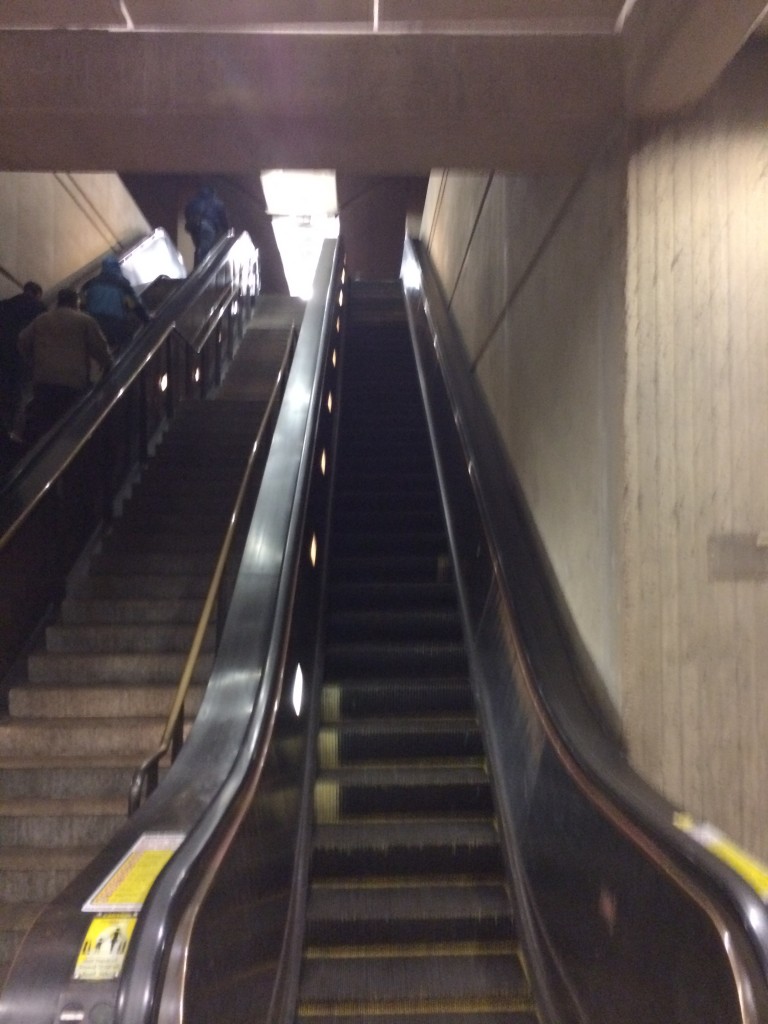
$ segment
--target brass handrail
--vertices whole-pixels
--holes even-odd
[[[157,788],[160,761],[170,749],[173,763],[183,743],[184,705],[192,677],[209,623],[227,562],[257,455],[261,448],[266,430],[276,404],[284,393],[288,370],[297,339],[296,325],[292,323],[286,349],[272,390],[246,465],[226,532],[189,651],[178,683],[174,700],[158,747],[134,772],[129,789],[128,814],[133,814],[141,804],[145,788],[147,797]]]

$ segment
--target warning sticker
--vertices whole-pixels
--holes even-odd
[[[768,866],[742,849],[716,828],[708,823],[696,823],[690,815],[680,813],[675,815],[674,824],[689,835],[735,871],[756,891],[762,900],[768,902]]]
[[[136,921],[136,917],[120,915],[103,915],[95,918],[91,921],[77,959],[73,976],[75,980],[92,981],[112,980],[120,976],[130,940]]]
[[[140,838],[117,866],[83,906],[83,912],[139,912],[154,882],[185,837],[180,833],[147,833]]]

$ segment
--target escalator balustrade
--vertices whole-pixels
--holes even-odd
[[[315,821],[297,1021],[374,1020],[381,1022],[435,1021],[531,1024],[538,1019],[515,928],[480,731],[474,708],[447,540],[414,361],[400,296],[383,316],[356,322],[353,292],[343,378],[329,574],[324,681],[322,688],[314,805]]]

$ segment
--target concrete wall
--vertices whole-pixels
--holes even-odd
[[[16,293],[18,288],[8,275],[20,282],[30,279],[36,280],[47,290],[111,248],[120,248],[152,230],[116,174],[109,173],[97,174],[4,172],[0,177],[0,299]]]
[[[453,172],[432,176],[423,226],[429,247],[478,377],[528,501],[564,595],[588,653],[617,705],[620,701],[618,539],[622,425],[620,399],[623,364],[624,157],[620,146],[613,146],[599,158],[585,176],[531,179],[509,174],[482,175]]]
[[[625,697],[623,707],[635,759],[655,782],[697,814],[710,819],[768,861],[768,705],[765,700],[768,669],[768,491],[768,129],[768,64],[763,51],[744,53],[708,99],[685,119],[638,136],[628,176],[629,236],[627,290],[626,490],[625,583],[623,604]]]
[[[609,144],[578,180],[436,172],[431,179],[422,231],[581,637],[623,721],[632,761],[650,782],[695,815],[713,822],[760,856],[768,860],[765,788],[768,778],[768,710],[764,695],[768,661],[768,329],[768,115],[759,100],[768,93],[768,64],[747,52],[696,110],[679,120]]]

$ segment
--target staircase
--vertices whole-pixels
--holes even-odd
[[[239,484],[287,341],[291,318],[271,307],[260,319],[258,312],[214,400],[189,402],[179,410],[112,526],[72,573],[61,607],[8,684],[9,715],[0,721],[0,988],[18,944],[37,913],[100,850],[125,820],[130,775],[159,742],[195,629]],[[187,718],[193,718],[213,661],[215,622],[208,631],[187,702]]]
[[[532,1024],[538,1019],[515,931],[480,732],[475,714],[439,496],[400,290],[358,285],[352,290],[349,334],[343,362],[340,433],[332,532],[325,666],[315,790],[315,819],[305,938],[296,1021],[324,1024],[342,1019],[381,1024]]]

